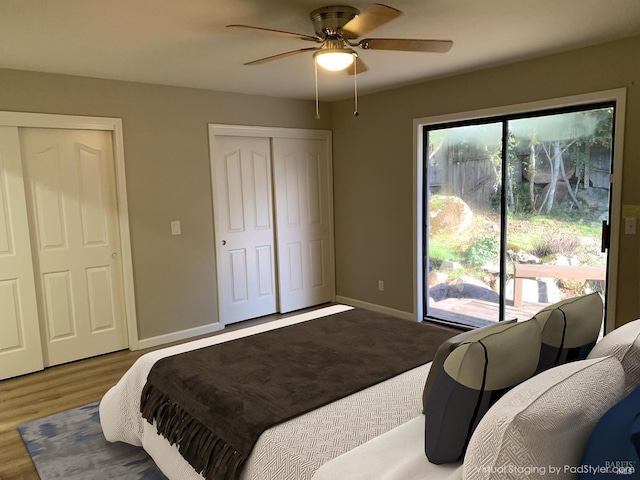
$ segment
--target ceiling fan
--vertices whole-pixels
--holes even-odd
[[[443,53],[451,49],[453,42],[448,40],[400,39],[394,38],[370,38],[358,39],[403,14],[400,10],[381,4],[373,4],[370,8],[362,12],[350,6],[326,6],[314,10],[309,14],[315,30],[315,36],[255,26],[235,24],[226,26],[232,28],[243,28],[322,44],[317,47],[307,47],[270,56],[245,63],[245,65],[257,65],[306,52],[314,51],[313,55],[317,65],[332,71],[345,70],[352,75],[368,70],[352,47],[357,47],[364,50],[386,50]]]

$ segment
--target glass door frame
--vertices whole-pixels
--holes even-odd
[[[424,156],[424,127],[446,125],[447,127],[513,119],[530,116],[545,115],[584,109],[590,105],[598,106],[609,103],[615,104],[610,207],[610,240],[608,262],[608,278],[606,289],[605,332],[609,332],[614,326],[618,258],[620,231],[621,197],[624,123],[626,99],[626,88],[612,90],[514,105],[414,119],[414,180],[413,184],[414,228],[414,310],[416,322],[424,321],[424,266],[425,243],[423,228],[425,210],[424,199],[424,180],[426,173],[426,162]],[[502,221],[506,221],[504,200],[501,199]],[[501,265],[502,275],[506,274],[503,264]],[[501,262],[504,262],[504,252],[501,252]],[[503,143],[507,140],[503,134]]]

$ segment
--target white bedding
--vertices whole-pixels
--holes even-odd
[[[420,415],[422,390],[430,367],[428,363],[391,379],[271,428],[261,435],[242,472],[241,480],[310,480],[318,468],[331,460]],[[342,305],[335,305],[311,312],[260,325],[222,334],[149,353],[141,357],[113,388],[106,393],[100,404],[100,420],[106,439],[113,442],[120,441],[143,447],[170,480],[203,480],[183,458],[175,446],[171,446],[139,413],[140,395],[148,374],[155,362],[164,357],[341,312],[353,308]]]
[[[321,466],[313,477],[314,480],[453,480],[462,480],[462,462],[458,462],[440,465],[430,463],[425,455],[424,448],[425,423],[423,414],[383,434]]]

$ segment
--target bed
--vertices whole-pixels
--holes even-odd
[[[270,428],[260,436],[243,468],[240,476],[241,480],[313,479],[316,472],[322,465],[358,447],[419,417],[422,409],[421,396],[430,367],[427,363]],[[351,310],[348,306],[335,305],[264,324],[219,334],[208,338],[152,352],[141,357],[113,388],[103,398],[100,405],[100,418],[106,440],[125,442],[145,449],[170,480],[202,480],[203,476],[196,472],[180,454],[177,448],[156,432],[156,428],[142,418],[140,411],[140,397],[151,369],[159,360],[185,352],[223,343]],[[435,467],[437,471],[433,478],[447,478],[459,468],[459,463]],[[399,471],[397,479],[407,478]],[[423,454],[418,462],[426,461]]]

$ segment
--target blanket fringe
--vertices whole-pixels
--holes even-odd
[[[185,410],[175,403],[165,394],[147,383],[142,392],[140,409],[143,417],[151,424],[155,423],[157,432],[164,437],[173,445],[177,445],[180,453],[186,461],[208,480],[237,480],[246,458],[230,445]]]

